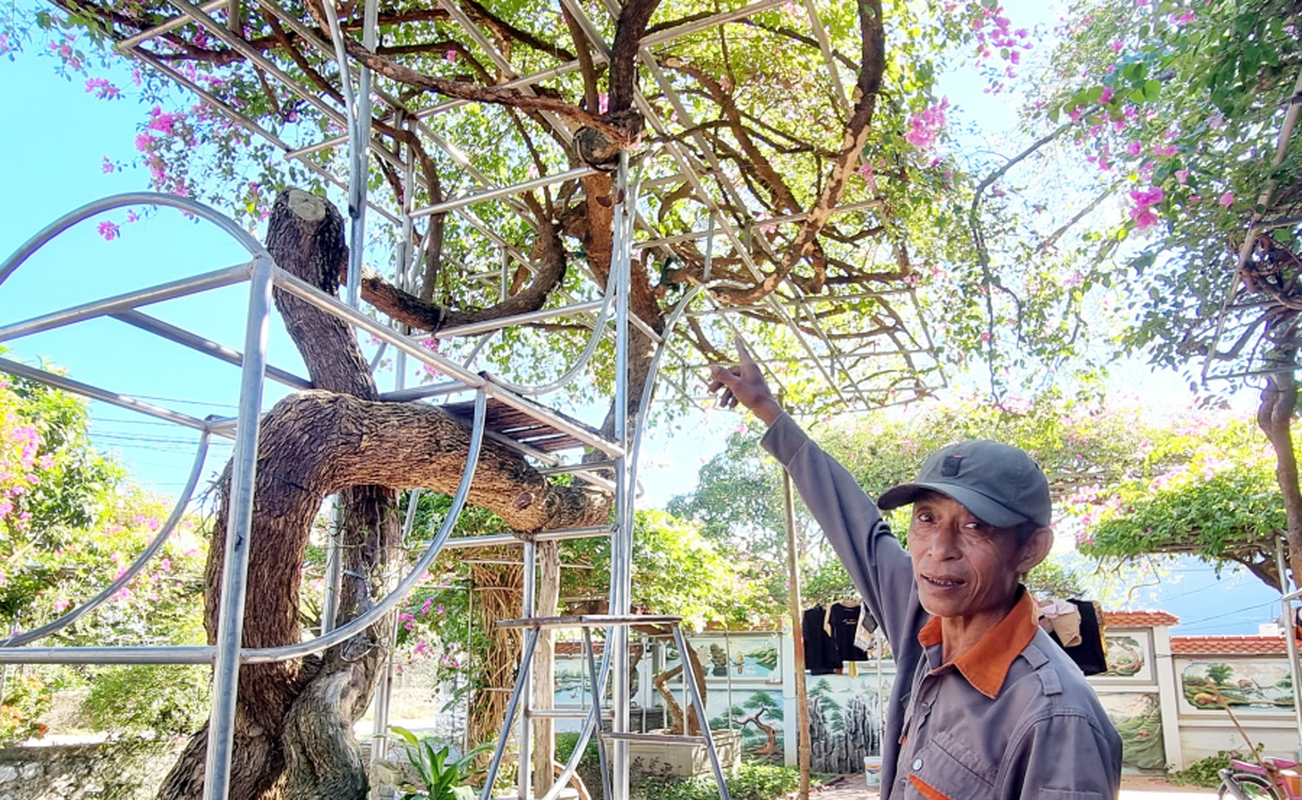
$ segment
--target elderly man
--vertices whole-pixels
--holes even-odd
[[[1086,800],[1118,797],[1122,743],[1080,670],[1035,622],[1033,601],[1019,580],[1046,557],[1052,545],[1051,504],[1047,480],[1037,465],[1020,449],[985,440],[950,445],[927,459],[916,482],[891,488],[875,506],[845,469],[812,442],[778,404],[740,339],[740,364],[730,369],[713,366],[711,391],[722,390],[721,404],[747,407],[769,426],[762,445],[783,464],[890,641],[897,667],[883,743],[882,798],[962,799],[967,798]],[[877,511],[911,504],[906,554]]]

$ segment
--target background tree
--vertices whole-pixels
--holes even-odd
[[[1161,442],[1119,480],[1084,487],[1070,501],[1081,522],[1080,552],[1098,558],[1131,559],[1150,554],[1189,555],[1220,568],[1229,563],[1242,565],[1274,590],[1280,586],[1275,543],[1286,531],[1286,512],[1275,476],[1275,454],[1249,423],[1233,421],[1216,426],[1203,424],[1182,431]]]
[[[1076,265],[1082,290],[1101,283],[1119,287],[1127,348],[1146,348],[1155,364],[1188,368],[1192,380],[1206,376],[1227,381],[1216,385],[1231,390],[1247,381],[1261,389],[1257,423],[1273,447],[1294,584],[1302,566],[1302,500],[1291,430],[1297,399],[1294,375],[1297,365],[1299,156],[1295,132],[1284,123],[1295,93],[1300,56],[1298,7],[1283,1],[1187,3],[1167,0],[1150,3],[1076,2],[1058,30],[1063,39],[1030,96],[1036,105],[1026,111],[1034,133],[1051,128],[1067,133],[1059,139],[1076,175],[1081,154],[1093,167],[1084,173],[1095,197],[1081,214],[1092,217],[1074,249],[1046,254]]]
[[[90,598],[123,572],[153,537],[170,508],[129,483],[120,467],[95,451],[89,440],[89,414],[85,402],[43,385],[21,379],[0,380],[0,618],[1,638],[40,626]],[[120,735],[189,733],[207,692],[207,677],[198,669],[146,667],[21,668],[9,666],[0,671],[0,743],[20,741],[41,732],[39,719],[56,688],[89,688],[85,709],[92,724]],[[51,637],[59,644],[184,644],[202,641],[202,555],[206,546],[203,520],[183,519],[155,563],[97,609]]]

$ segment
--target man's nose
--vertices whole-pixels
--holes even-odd
[[[960,532],[958,523],[947,523],[938,525],[930,541],[929,548],[933,557],[943,560],[959,557],[958,539]]]

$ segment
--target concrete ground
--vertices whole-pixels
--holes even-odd
[[[1215,790],[1173,785],[1160,778],[1141,776],[1125,776],[1122,782],[1120,800],[1192,800],[1216,796]],[[862,775],[849,775],[838,779],[811,793],[811,800],[876,800],[878,795],[867,790]]]

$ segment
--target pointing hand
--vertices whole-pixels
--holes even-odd
[[[711,365],[711,382],[708,387],[711,392],[721,392],[719,401],[720,407],[733,408],[739,404],[751,410],[767,424],[771,424],[782,414],[782,410],[767,384],[757,363],[753,359],[739,335],[735,340],[739,358],[738,364],[732,367]]]

